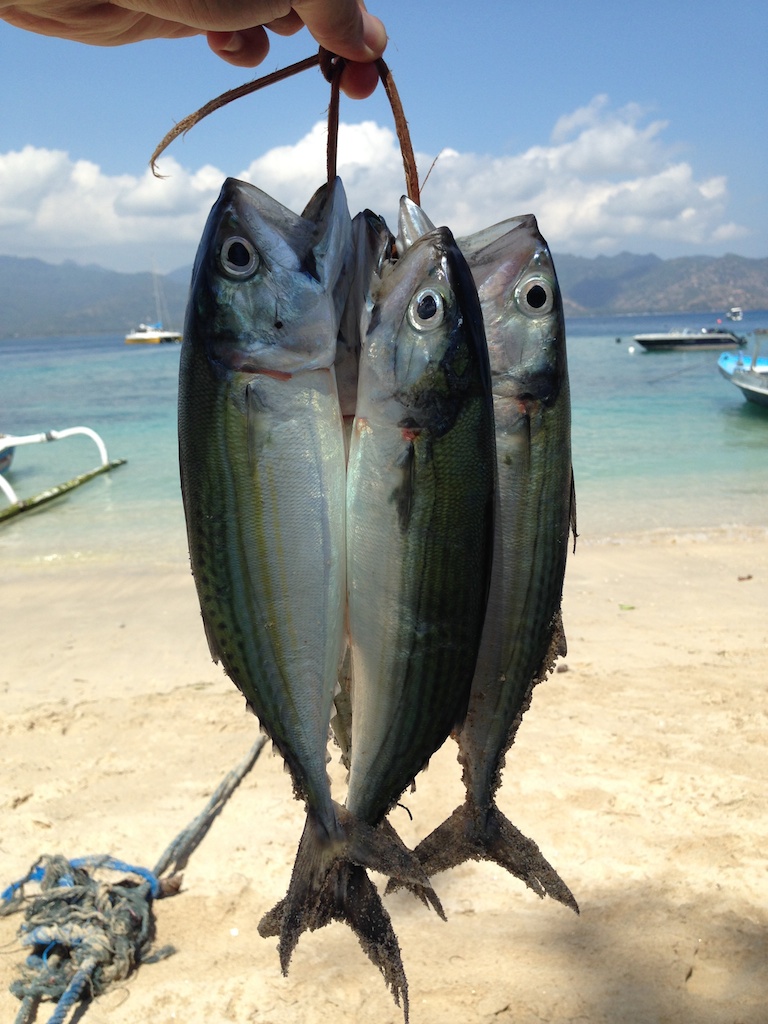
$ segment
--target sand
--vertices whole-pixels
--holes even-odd
[[[768,617],[768,533],[730,531],[674,536],[664,533],[580,545],[569,563],[563,607],[570,650],[559,671],[537,689],[507,766],[499,804],[519,828],[538,843],[576,895],[582,914],[539,898],[498,867],[473,862],[433,880],[449,917],[445,924],[405,893],[387,898],[409,979],[412,1024],[566,1024],[764,1024],[768,1019],[768,855],[766,801],[768,766]],[[4,569],[0,591],[3,654],[0,663],[0,888],[19,876],[43,853],[109,853],[148,867],[201,808],[224,774],[244,756],[257,735],[256,721],[207,653],[190,575],[184,568],[54,563]],[[182,1021],[281,1024],[399,1022],[403,1017],[350,931],[340,924],[301,938],[287,979],[280,974],[274,940],[260,939],[256,923],[285,891],[303,819],[280,760],[266,750],[191,859],[180,895],[155,903],[159,943],[177,946],[176,956],[140,970],[88,1006],[86,1024]],[[391,819],[407,843],[416,843],[461,801],[459,768],[449,741],[404,801],[414,818],[397,809]],[[0,918],[0,1019],[11,1022],[19,1005],[7,988],[23,955],[15,938],[20,916]]]

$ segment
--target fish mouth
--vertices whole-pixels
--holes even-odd
[[[265,376],[279,380],[289,380],[295,375],[291,372],[266,366],[262,363],[258,363],[246,354],[235,351],[231,351],[226,354],[226,358],[221,357],[215,361],[222,367],[233,373]]]

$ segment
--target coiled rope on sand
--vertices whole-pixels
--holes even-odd
[[[79,1001],[99,995],[115,982],[125,979],[139,964],[154,963],[175,953],[173,945],[151,950],[155,935],[153,899],[174,895],[180,890],[182,870],[241,781],[254,765],[266,740],[262,736],[237,768],[227,774],[202,811],[170,844],[152,871],[106,856],[90,856],[69,860],[59,855],[42,856],[24,877],[0,893],[0,916],[24,910],[24,920],[19,929],[20,943],[32,950],[9,989],[22,1002],[14,1024],[31,1024],[42,999],[56,1001],[57,1007],[47,1024],[64,1024],[69,1011]],[[39,883],[39,892],[28,896],[24,888],[33,883]],[[120,874],[118,881],[105,880],[105,873]]]

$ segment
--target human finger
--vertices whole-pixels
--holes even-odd
[[[381,21],[369,13],[355,0],[338,0],[330,5],[326,0],[294,0],[293,7],[317,42],[328,50],[349,60],[364,63],[376,60],[384,51],[387,41],[386,31]]]
[[[348,62],[342,72],[340,83],[341,90],[351,99],[365,99],[373,93],[379,83],[379,73],[374,63]]]
[[[269,40],[265,31],[261,26],[231,32],[213,31],[206,32],[206,36],[209,47],[219,57],[233,65],[243,67],[255,67],[265,59],[269,51]]]

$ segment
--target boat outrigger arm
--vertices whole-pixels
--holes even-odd
[[[0,510],[0,522],[51,501],[97,476],[125,463],[125,459],[110,460],[103,439],[89,427],[77,426],[58,431],[52,430],[42,433],[20,436],[0,435],[0,455],[8,449],[14,449],[22,445],[55,441],[75,435],[85,435],[91,438],[99,449],[100,465],[89,471],[48,489],[30,498],[20,499],[8,481],[0,474],[0,488],[10,503],[8,507]]]

